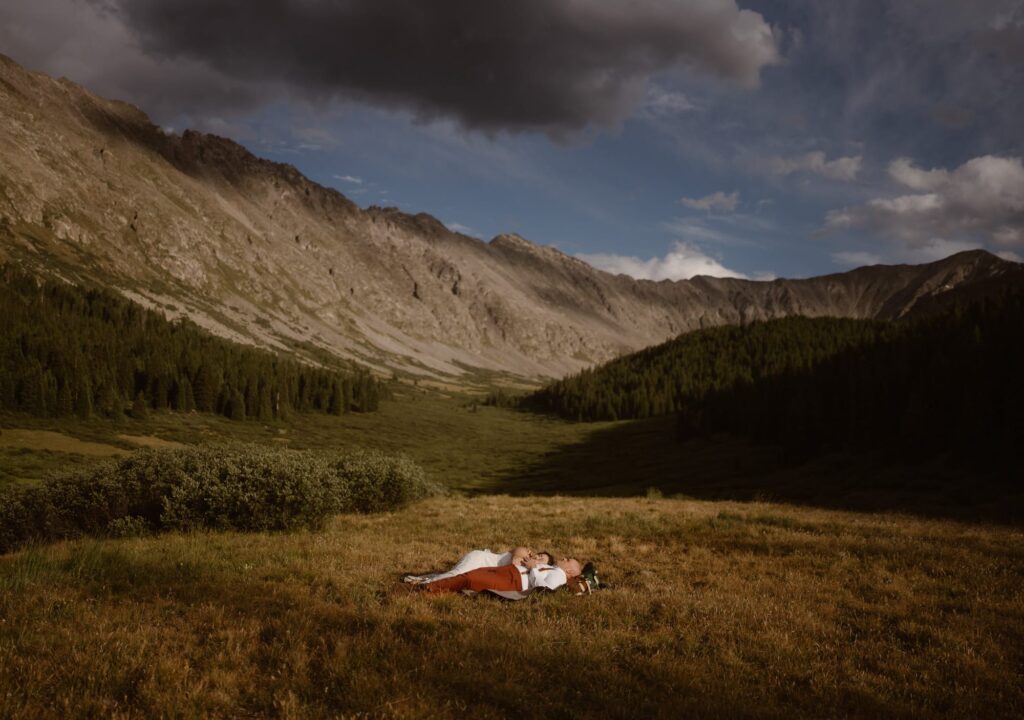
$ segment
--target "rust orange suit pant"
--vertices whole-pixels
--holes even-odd
[[[487,590],[514,591],[522,591],[521,570],[515,565],[481,568],[449,578],[427,583],[425,587],[426,591],[432,593],[457,592],[468,590],[479,592]]]

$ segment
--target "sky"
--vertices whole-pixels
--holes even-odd
[[[311,179],[340,191],[362,206],[379,205],[432,214],[453,230],[483,239],[510,232],[581,258],[602,269],[658,280],[708,275],[764,279],[820,275],[869,264],[930,262],[965,249],[983,248],[1019,263],[1024,250],[1024,0],[517,0],[5,0],[0,6],[0,51],[31,69],[69,78],[100,94],[133,102],[170,132],[191,128],[232,138],[260,156],[294,165]]]

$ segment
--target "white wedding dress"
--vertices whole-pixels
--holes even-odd
[[[473,550],[464,555],[453,568],[445,572],[418,576],[414,575],[408,575],[403,578],[404,583],[420,584],[450,578],[482,567],[496,567],[512,564],[512,552],[496,553],[486,549],[484,550]]]

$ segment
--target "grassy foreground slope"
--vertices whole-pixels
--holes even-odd
[[[1024,711],[1024,537],[1016,530],[883,515],[869,516],[775,505],[640,499],[515,498],[434,499],[393,514],[337,517],[325,532],[278,535],[200,534],[56,544],[0,558],[0,718],[209,716],[519,717],[1019,717]],[[502,547],[515,541],[596,560],[614,588],[584,599],[560,593],[517,603],[459,597],[432,598],[403,592],[395,582],[400,573],[442,567],[467,547]]]

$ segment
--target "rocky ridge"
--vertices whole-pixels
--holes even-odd
[[[231,140],[194,132],[166,134],[134,106],[97,97],[73,83],[30,72],[0,54],[0,256],[73,280],[100,282],[171,315],[186,315],[219,335],[311,356],[325,352],[380,368],[436,377],[458,377],[473,369],[531,377],[558,376],[700,327],[793,315],[894,318],[942,303],[942,298],[1021,277],[1021,267],[979,250],[923,266],[875,266],[811,279],[762,282],[701,277],[686,281],[643,281],[602,272],[573,257],[513,235],[501,235],[487,243],[450,231],[434,217],[378,207],[361,208],[338,192],[310,181],[293,167],[258,158]]]

